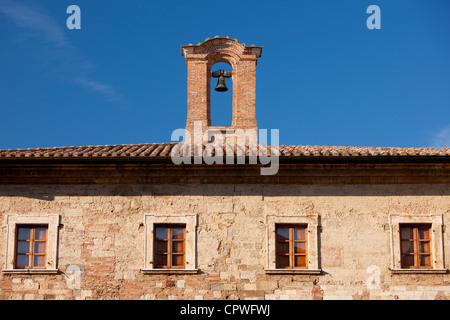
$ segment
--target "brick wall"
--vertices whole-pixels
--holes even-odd
[[[233,93],[232,118],[232,125],[227,128],[232,129],[257,129],[256,116],[255,112],[256,104],[255,96],[256,94],[256,67],[258,58],[261,56],[262,47],[248,46],[228,37],[217,37],[211,39],[207,39],[202,43],[195,45],[182,46],[182,53],[185,57],[188,70],[187,81],[187,118],[186,129],[193,134],[194,121],[199,121],[205,129],[211,125],[210,108],[211,72],[214,64],[220,62],[227,62],[232,68]]]

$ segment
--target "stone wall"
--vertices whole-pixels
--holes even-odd
[[[445,299],[450,297],[450,275],[438,274],[395,273],[391,271],[392,261],[390,215],[412,215],[423,217],[441,214],[443,222],[444,267],[448,266],[450,239],[444,227],[450,223],[450,197],[448,185],[361,185],[357,186],[285,185],[74,185],[0,186],[0,262],[3,270],[6,265],[7,215],[23,215],[36,216],[54,214],[60,215],[57,265],[59,274],[14,274],[0,273],[0,299]],[[197,274],[143,274],[145,234],[144,215],[153,213],[177,215],[197,214],[196,259]],[[267,215],[280,216],[316,217],[318,224],[318,264],[322,274],[271,274],[266,272],[269,259]]]

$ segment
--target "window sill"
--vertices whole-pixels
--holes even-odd
[[[58,269],[7,269],[6,270],[2,270],[0,271],[4,274],[56,274],[58,273]]]
[[[141,273],[146,274],[197,274],[199,270],[197,269],[140,269]]]
[[[390,268],[390,270],[392,273],[393,274],[443,274],[447,273],[448,270],[446,269],[394,269]]]
[[[265,270],[266,274],[286,274],[293,275],[297,274],[304,275],[318,275],[322,273],[322,270],[320,269],[267,269]]]

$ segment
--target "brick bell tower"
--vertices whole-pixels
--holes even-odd
[[[206,131],[210,135],[218,132],[229,135],[239,129],[252,133],[256,133],[256,140],[258,130],[257,126],[255,108],[256,82],[256,67],[258,59],[261,55],[262,48],[254,45],[247,46],[243,43],[239,43],[236,39],[231,39],[227,36],[223,37],[216,36],[212,39],[208,38],[203,42],[196,45],[189,44],[181,47],[181,53],[185,57],[188,70],[187,90],[188,94],[187,103],[187,117],[186,130],[194,137],[194,123],[201,123],[203,138]],[[231,79],[233,83],[232,112],[232,125],[223,127],[211,126],[210,105],[212,66],[220,62],[224,62],[232,66],[232,74]]]

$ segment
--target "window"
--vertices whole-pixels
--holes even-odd
[[[164,225],[160,226],[156,226],[155,231],[155,268],[185,268],[185,234],[186,230],[185,226],[179,225]]]
[[[400,225],[401,256],[401,268],[432,268],[431,251],[431,225]]]
[[[60,217],[57,215],[42,215],[38,216],[26,215],[9,215],[7,218],[7,238],[5,268],[1,271],[6,274],[19,273],[29,273],[54,274],[58,272],[57,265],[58,231]]]
[[[46,269],[47,251],[47,242],[48,226],[17,226],[16,260],[16,268],[19,269]]]
[[[276,232],[276,268],[307,268],[307,226],[295,226],[277,225]]]
[[[197,214],[174,214],[155,213],[151,214],[145,214],[145,236],[146,238],[144,252],[144,266],[141,272],[145,274],[170,274],[174,273],[181,274],[194,274],[198,272],[196,268],[196,238],[197,218]]]
[[[443,216],[440,214],[399,214],[397,215],[390,215],[391,259],[391,265],[389,269],[394,273],[447,273],[444,263],[443,236]]]
[[[265,270],[267,274],[319,274],[322,272],[319,266],[319,215],[290,215],[266,214],[267,232],[267,261]]]

